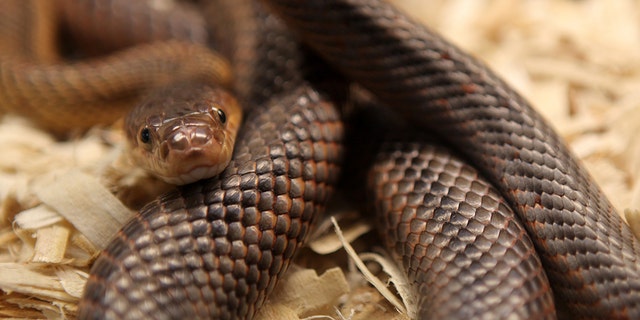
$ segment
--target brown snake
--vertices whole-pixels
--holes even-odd
[[[389,212],[407,205],[399,227],[387,240],[402,257],[402,249],[416,250],[402,259],[411,273],[420,257],[430,257],[419,263],[420,268],[436,260],[431,272],[410,274],[423,298],[419,317],[438,317],[436,307],[452,308],[440,315],[451,317],[482,315],[474,312],[495,312],[492,316],[552,317],[554,312],[539,263],[520,226],[526,229],[551,282],[555,302],[574,317],[640,318],[640,245],[604,196],[553,131],[529,105],[483,65],[385,3],[376,0],[264,1],[311,47],[344,75],[360,84],[418,126],[428,128],[449,143],[474,164],[508,201],[492,197],[498,192],[474,182],[478,174],[449,155],[420,142],[392,145],[382,152],[371,174],[380,182],[378,208],[385,211],[385,198],[391,198]],[[306,236],[313,216],[320,212],[337,178],[342,128],[336,110],[306,82],[287,78],[272,93],[285,93],[251,112],[240,132],[233,161],[220,177],[184,186],[146,206],[119,234],[96,262],[81,305],[80,317],[182,318],[191,316],[229,318],[252,317]],[[456,279],[470,279],[463,271],[477,271],[446,251],[460,252],[487,269],[505,270],[478,279],[507,284],[513,280],[509,270],[529,270],[525,277],[537,274],[514,288],[526,288],[530,296],[521,298],[509,290],[501,297],[514,297],[514,309],[502,314],[497,306],[472,306],[476,296],[462,306],[456,294],[439,302],[437,292],[471,292],[476,289],[490,301],[501,287],[482,292],[482,286],[461,290]],[[295,54],[297,48],[272,16],[261,21],[265,37],[278,51],[267,51],[265,64],[277,52]],[[433,228],[429,221],[420,221],[428,210],[413,202],[438,198],[450,211],[433,214],[450,222]],[[439,228],[461,242],[435,241],[440,251],[421,242]],[[244,92],[239,84],[235,85],[243,101],[263,103],[255,87]],[[501,252],[506,262],[519,261],[514,266],[483,260],[482,252]],[[237,73],[241,71],[241,42],[228,50]],[[509,203],[522,222],[500,212]],[[433,196],[415,195],[428,189],[435,192]],[[284,61],[284,65],[297,71],[298,65]],[[457,274],[451,271],[456,263],[463,263]],[[451,181],[465,185],[461,189],[448,185]],[[472,248],[461,244],[467,240],[478,245]],[[228,5],[240,12],[242,4]],[[389,228],[399,218],[388,218]],[[442,283],[449,275],[454,284]],[[253,80],[265,75],[245,76]],[[427,180],[434,175],[444,180]]]

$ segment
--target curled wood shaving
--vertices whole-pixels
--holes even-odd
[[[32,259],[33,262],[48,263],[60,263],[63,261],[70,232],[69,228],[59,225],[55,225],[50,227],[38,229],[36,232],[36,240],[34,257]]]
[[[343,247],[343,244],[339,237],[334,233],[329,233],[313,240],[309,243],[309,247],[315,252],[322,255],[326,255],[335,252],[339,250]],[[348,242],[350,242],[356,239],[362,235],[367,233],[371,231],[371,225],[367,223],[363,222],[358,222],[346,230],[343,234],[344,239]]]
[[[412,290],[411,285],[406,274],[397,263],[395,263],[393,259],[387,256],[374,253],[363,253],[358,256],[364,261],[373,261],[382,266],[384,272],[390,276],[389,280],[397,291],[402,300],[408,316],[412,319],[415,319],[417,315],[417,298],[415,294]]]
[[[347,253],[353,260],[357,267],[367,280],[401,313],[407,314],[407,312],[403,304],[397,298],[387,287],[384,283],[371,272],[350,244],[345,238],[336,220],[332,218],[336,234],[342,243]]]

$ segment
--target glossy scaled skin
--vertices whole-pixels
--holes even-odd
[[[498,192],[479,176],[478,172],[446,149],[426,139],[416,139],[412,142],[387,142],[379,153],[369,173],[370,196],[375,203],[380,235],[394,257],[404,267],[418,294],[418,318],[447,319],[531,319],[556,318],[552,293],[541,263],[523,226]]]
[[[377,0],[340,0],[318,1],[290,0],[265,0],[307,44],[349,78],[363,85],[384,102],[422,128],[428,128],[453,146],[475,165],[502,194],[518,215],[530,235],[549,277],[557,301],[567,308],[572,316],[606,318],[640,318],[640,244],[593,180],[546,122],[516,93],[482,64],[423,26],[414,22],[385,2]]]

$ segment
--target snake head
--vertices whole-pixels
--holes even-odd
[[[222,89],[203,84],[189,83],[187,84],[177,84],[154,92],[128,115],[125,125],[132,158],[135,163],[165,181],[174,184],[186,184],[217,175],[227,166],[231,158],[236,135],[241,119],[241,108],[234,97]]]

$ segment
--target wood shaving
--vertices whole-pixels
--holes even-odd
[[[334,315],[334,306],[337,305],[339,300],[350,291],[349,286],[341,269],[336,267],[326,271],[320,276],[317,275],[315,270],[293,267],[294,270],[289,270],[287,277],[280,282],[270,297],[269,302],[265,307],[260,310],[256,318],[259,319],[296,319],[318,317],[324,317],[331,319]],[[326,283],[331,283],[331,286],[327,286]]]
[[[309,242],[308,246],[315,252],[322,255],[333,253],[343,248],[344,244],[340,236],[335,233],[329,233]],[[346,229],[342,235],[342,238],[348,243],[371,231],[372,227],[370,224],[360,221]]]
[[[359,270],[371,285],[373,285],[402,315],[407,313],[405,306],[401,302],[387,287],[385,283],[384,283],[369,270],[362,259],[358,255],[354,249],[344,236],[336,220],[332,216],[331,220],[334,225],[336,234],[340,240],[345,250],[356,265]]]
[[[390,277],[389,281],[397,291],[402,300],[403,305],[407,315],[410,319],[415,319],[417,315],[417,303],[418,299],[412,291],[411,284],[408,279],[406,272],[387,255],[383,255],[375,253],[362,253],[357,256],[364,261],[373,261],[382,266],[382,271],[386,273]]]
[[[410,14],[485,61],[518,90],[551,122],[592,174],[617,208],[640,235],[640,187],[637,176],[640,172],[640,137],[635,133],[640,123],[640,0],[599,1],[541,0],[531,1],[488,0],[393,0]],[[122,155],[122,132],[116,128],[99,128],[63,142],[15,117],[6,115],[0,123],[0,318],[73,318],[91,262],[133,211],[169,188],[130,165]],[[315,252],[307,249],[296,262],[305,267],[293,265],[260,314],[261,319],[405,319],[380,293],[366,282],[331,235],[313,243]],[[371,250],[374,245],[368,224],[354,224],[345,230],[358,253]],[[363,262],[386,287],[387,277],[378,263]],[[328,245],[319,243],[333,238]],[[322,265],[313,271],[307,267]]]

